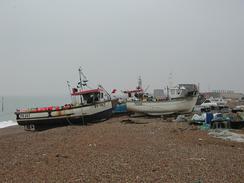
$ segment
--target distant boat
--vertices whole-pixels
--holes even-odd
[[[19,125],[25,126],[25,130],[33,130],[41,128],[45,126],[58,125],[85,124],[102,120],[105,120],[111,117],[112,113],[113,107],[112,101],[110,96],[103,87],[99,86],[98,88],[92,89],[84,89],[87,85],[88,81],[80,69],[79,70],[80,78],[79,87],[70,90],[72,99],[72,103],[59,107],[60,106],[55,106],[31,109],[19,110],[16,111],[16,118]],[[82,82],[81,78],[82,74],[85,78]]]
[[[227,101],[222,98],[217,98],[209,97],[211,98],[207,99],[200,105],[201,109],[221,109],[228,108]]]
[[[222,98],[216,98],[210,97],[210,98],[204,101],[203,104],[208,103],[215,103],[217,107],[218,106],[226,106],[227,105],[227,101]]]
[[[197,101],[199,92],[197,86],[193,84],[181,84],[179,85],[171,88],[167,88],[167,91],[168,95],[165,100],[158,101],[150,97],[144,95],[143,90],[141,87],[137,87],[137,89],[136,90],[126,91],[130,97],[127,101],[127,108],[128,112],[137,114],[138,115],[160,116],[164,115],[188,113],[192,112]]]

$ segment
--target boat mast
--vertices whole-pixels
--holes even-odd
[[[85,85],[87,81],[87,80],[83,73],[82,74],[82,69],[80,66],[79,71],[80,86],[81,90],[83,90],[82,76],[83,76],[85,80],[84,81]],[[83,108],[81,106],[82,116],[82,120],[83,126],[85,123],[85,121],[83,112]],[[82,106],[82,97],[80,94],[80,98],[81,104]]]
[[[142,89],[142,80],[141,76],[139,76],[138,83],[138,89]]]
[[[82,77],[82,69],[80,66],[79,70],[79,74],[80,84],[79,82],[80,86],[80,89],[83,90]],[[82,97],[80,94],[80,100],[82,106]]]

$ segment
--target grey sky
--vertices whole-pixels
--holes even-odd
[[[176,83],[200,83],[202,90],[213,89],[232,89],[244,92],[244,0],[85,0],[0,0],[0,95],[42,95],[63,94],[67,93],[66,81],[70,79],[74,84],[78,77],[77,67],[82,66],[85,72],[94,85],[100,83],[110,90],[114,88],[121,89],[134,88],[137,82],[137,78],[141,74],[145,86],[150,85],[150,89],[163,87],[167,85],[170,71]]]

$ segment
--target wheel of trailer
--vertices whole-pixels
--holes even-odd
[[[33,131],[35,131],[35,125],[33,124],[30,125],[30,130]]]
[[[36,129],[35,125],[33,124],[29,124],[31,125],[24,125],[24,130],[29,131],[35,131]]]
[[[26,131],[30,131],[30,125],[24,125],[24,130]]]

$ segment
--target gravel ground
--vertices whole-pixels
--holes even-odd
[[[128,118],[126,117],[120,117],[111,119],[105,122],[87,126],[71,126],[56,128],[39,132],[26,132],[19,128],[13,128],[7,133],[3,133],[6,129],[0,130],[0,175],[0,182],[105,182],[103,183],[112,182],[160,182],[215,183],[244,183],[244,143],[230,142],[208,136],[206,132],[201,131],[196,128],[183,123],[165,122],[160,119],[150,119],[142,118],[132,119],[137,123],[135,124],[128,121],[120,122]]]

